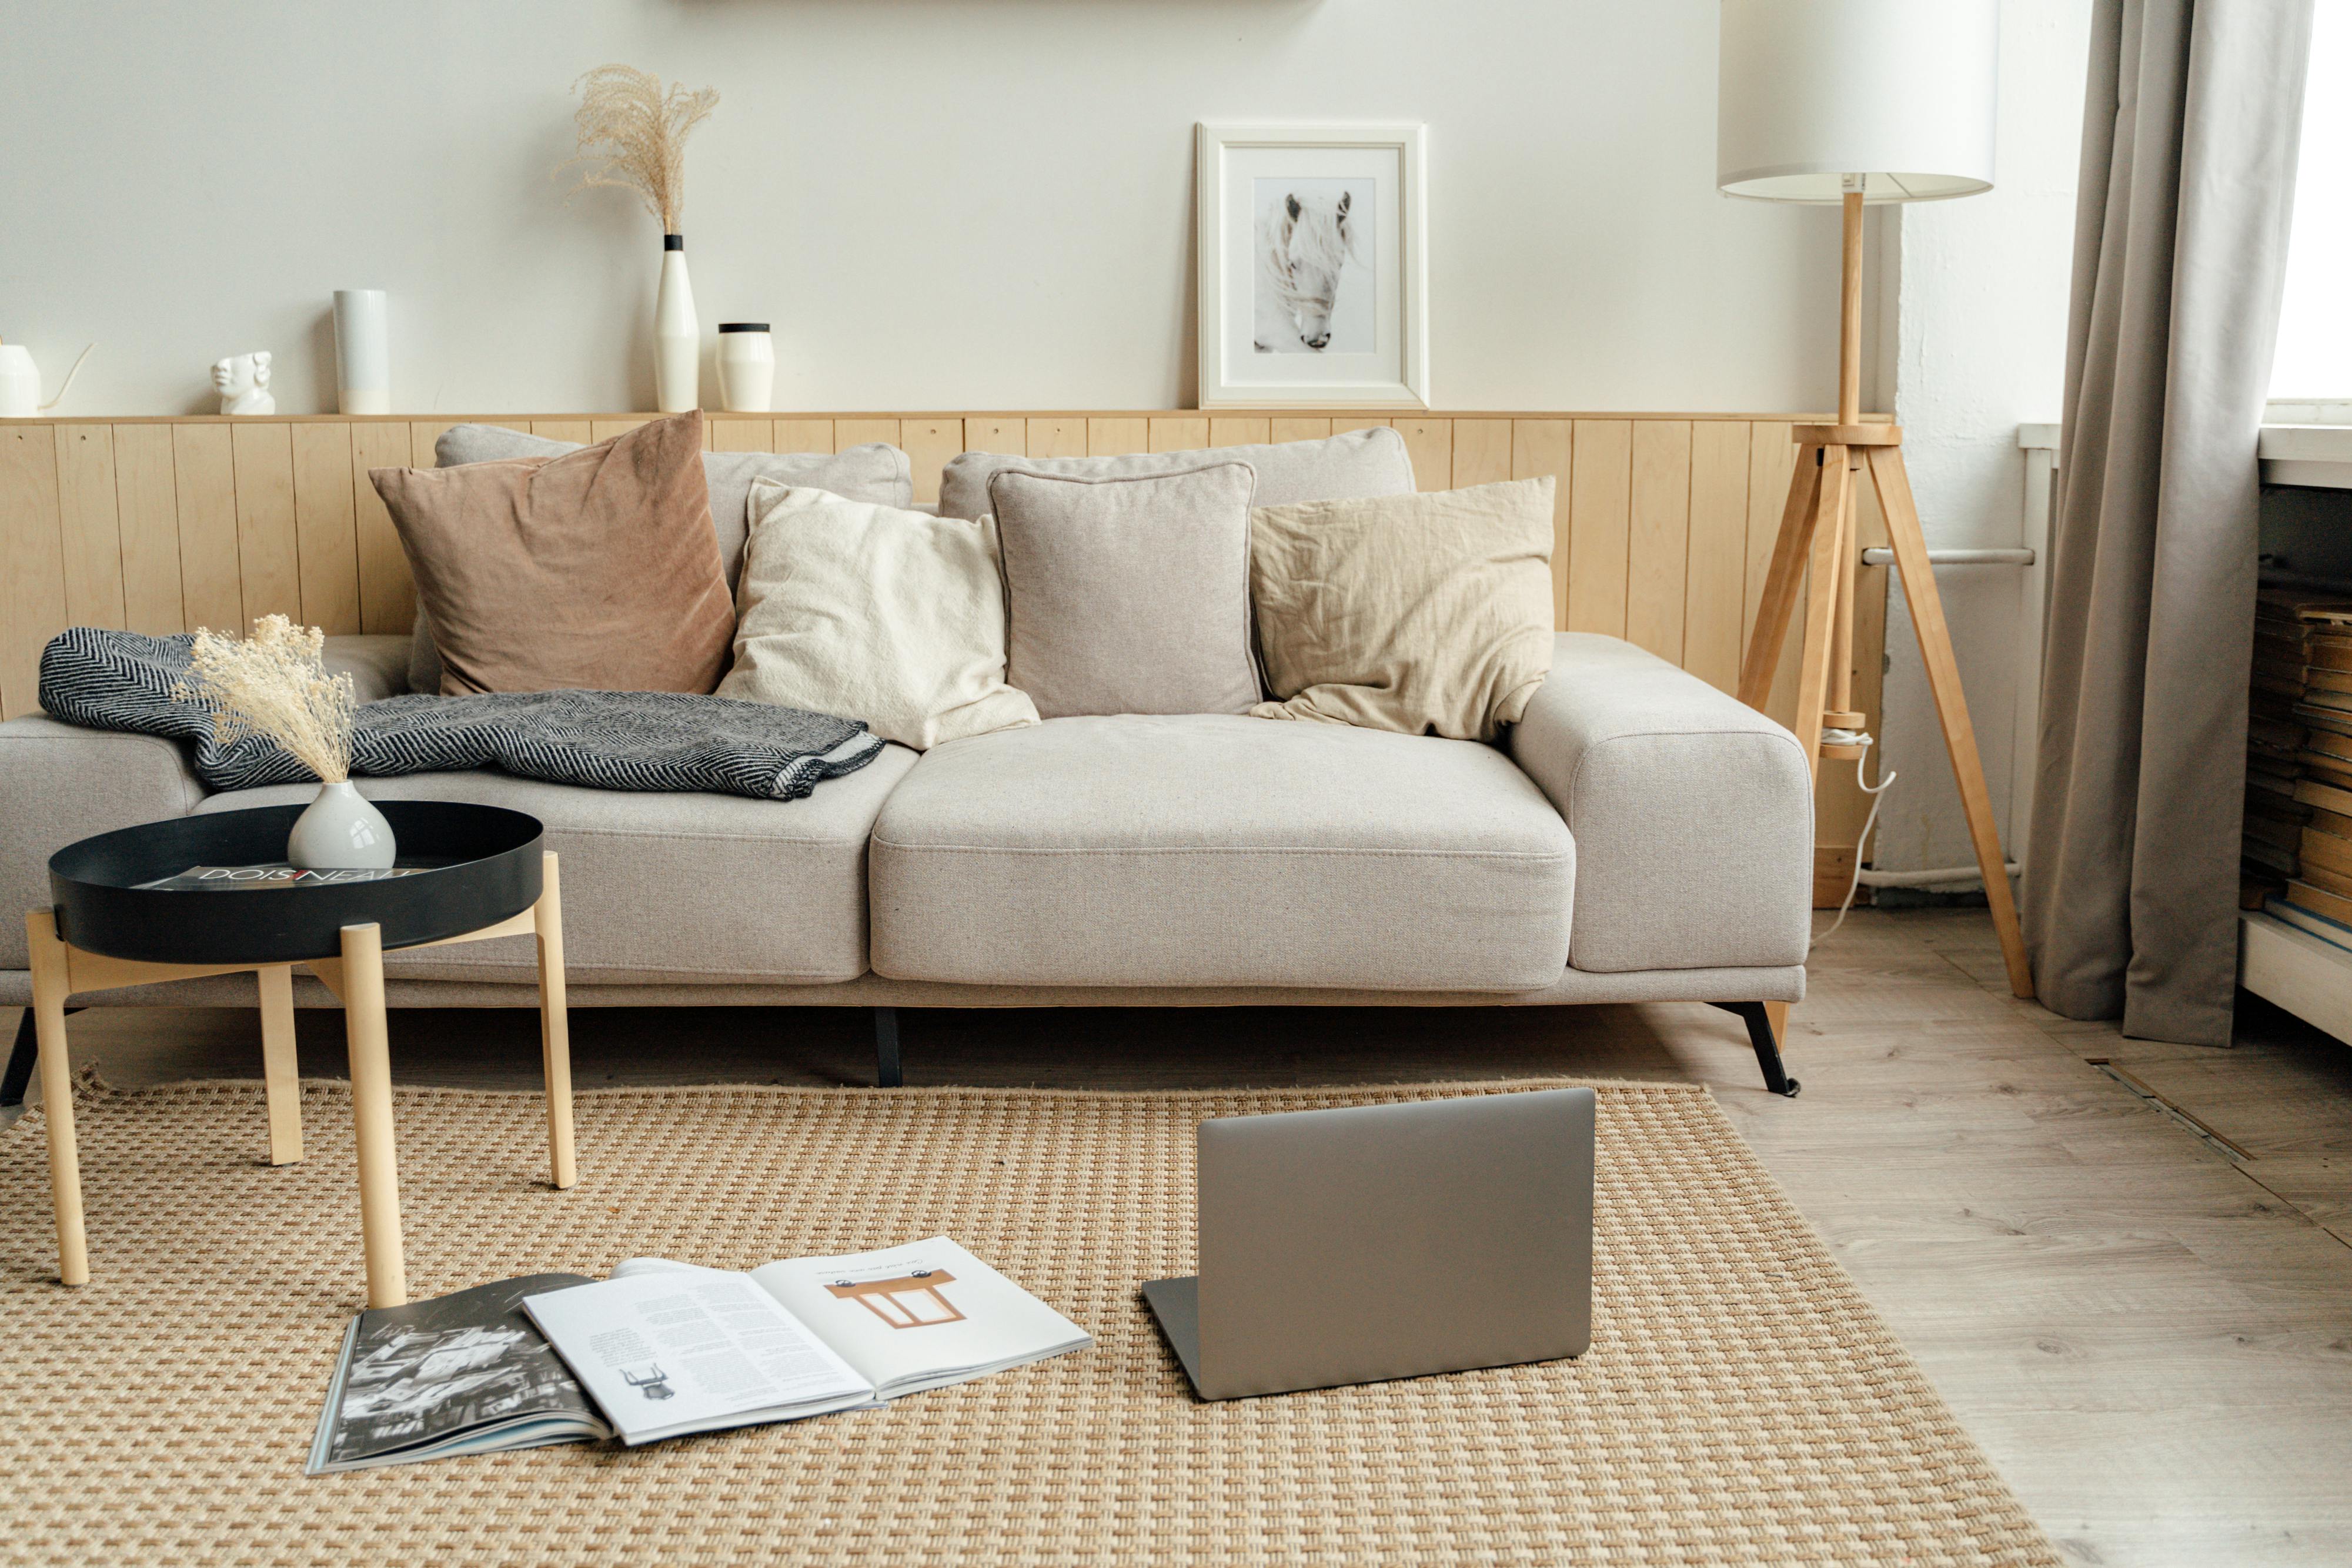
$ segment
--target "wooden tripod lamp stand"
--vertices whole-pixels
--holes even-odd
[[[1997,75],[1997,0],[1722,0],[1717,183],[1727,195],[1842,206],[1840,389],[1835,423],[1797,425],[1798,459],[1741,676],[1740,699],[1761,709],[1801,594],[1804,604],[1796,730],[1818,775],[1822,758],[1855,760],[1865,753],[1864,716],[1852,707],[1851,675],[1856,562],[1855,495],[1864,470],[1878,497],[2014,994],[2030,998],[2033,986],[1965,696],[1902,456],[1899,426],[1862,421],[1860,403],[1863,211],[1865,204],[1953,199],[1991,188]]]

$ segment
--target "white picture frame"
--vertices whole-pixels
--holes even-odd
[[[1426,137],[1422,123],[1296,125],[1202,121],[1196,138],[1199,406],[1425,409],[1431,406],[1426,281]]]

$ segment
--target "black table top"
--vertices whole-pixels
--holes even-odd
[[[373,801],[394,829],[399,865],[430,865],[420,874],[383,881],[237,891],[166,890],[141,886],[204,865],[250,865],[284,862],[289,831],[305,806],[290,805],[200,814],[96,835],[59,851],[48,862],[59,936],[79,949],[123,958],[173,964],[276,964],[339,956],[343,925],[376,923],[385,950],[465,935],[514,916],[536,903],[542,890],[542,824],[532,816],[503,808],[461,802]]]

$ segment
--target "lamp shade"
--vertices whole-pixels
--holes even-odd
[[[1843,197],[1847,175],[1860,176],[1865,201],[1874,203],[1945,199],[1988,191],[1993,181],[1997,88],[1998,0],[1721,0],[1717,184],[1727,194],[1767,200],[1833,204]]]

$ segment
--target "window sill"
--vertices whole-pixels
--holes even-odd
[[[2273,423],[2263,426],[2258,451],[2263,484],[2352,490],[2352,424]]]

